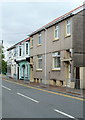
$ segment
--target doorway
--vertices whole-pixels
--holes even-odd
[[[80,88],[80,68],[78,67],[76,67],[76,71],[75,80],[75,88],[78,89]]]
[[[18,70],[17,75],[17,79],[19,79],[19,67],[17,67],[17,72]]]

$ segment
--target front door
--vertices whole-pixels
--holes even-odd
[[[79,89],[80,87],[80,68],[78,67],[76,67],[76,73],[75,84],[75,88]]]
[[[17,72],[18,70],[17,77],[19,80],[19,67],[17,67]]]

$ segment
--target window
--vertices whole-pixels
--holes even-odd
[[[55,39],[58,39],[59,37],[59,25],[57,25],[56,24],[55,29],[54,35]]]
[[[38,66],[37,67],[38,69],[42,69],[42,55],[38,55]]]
[[[16,48],[16,58],[18,55],[18,51],[19,53],[18,47],[17,45]]]
[[[71,27],[70,20],[67,20],[66,29],[66,34],[69,35],[71,34]]]
[[[22,54],[22,49],[20,45],[19,47],[19,56],[23,55]]]
[[[14,65],[14,72],[16,75],[16,65]]]
[[[39,33],[38,44],[41,44],[42,43],[41,38],[41,33]]]
[[[33,47],[33,42],[34,40],[32,36],[31,41],[31,47]]]
[[[14,50],[14,58],[16,55],[16,47]]]
[[[52,57],[53,59],[53,69],[61,68],[60,67],[60,52],[57,52],[53,53]]]
[[[26,54],[28,54],[28,43],[26,43]]]

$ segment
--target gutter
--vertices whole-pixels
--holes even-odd
[[[68,18],[73,16],[79,12],[84,9],[84,5],[82,5],[69,12],[61,16],[54,20],[43,26],[37,30],[32,33],[26,36],[32,37],[30,36],[32,36],[37,33],[43,31],[43,30],[48,28],[54,25],[55,24],[60,22]]]

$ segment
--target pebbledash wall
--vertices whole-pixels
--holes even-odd
[[[16,46],[14,46],[10,47],[7,51],[8,51],[7,54],[7,73],[9,77],[14,77],[16,73],[16,62],[14,61],[15,57],[14,51],[15,47]]]
[[[16,75],[18,79],[27,79],[31,81],[29,82],[39,82],[44,84],[48,84],[60,86],[67,86],[73,88],[80,88],[85,89],[85,78],[84,74],[85,70],[85,62],[83,59],[85,56],[85,49],[81,47],[84,46],[85,46],[84,37],[84,26],[85,22],[84,15],[84,5],[82,5],[66,14],[60,17],[45,25],[39,29],[30,34],[28,38],[22,41],[8,49],[9,53],[10,53],[11,49],[12,51],[16,51],[16,55],[13,59],[11,55],[11,57],[13,60],[13,65],[8,63],[8,66],[11,66],[10,65],[14,67],[15,64],[16,68]],[[12,76],[15,74],[12,68],[10,68],[10,69]],[[26,55],[26,43],[28,43],[28,48],[27,48],[29,52],[28,51]],[[21,54],[20,52],[21,49]],[[10,62],[10,57],[9,60]]]
[[[30,58],[31,66],[30,71],[31,71],[30,75],[31,77],[31,81],[40,82],[45,84],[49,84],[61,86],[67,86],[73,88],[84,88],[85,90],[85,78],[83,73],[85,72],[85,61],[83,61],[83,56],[85,56],[85,51],[83,48],[82,50],[83,42],[83,32],[84,16],[83,17],[84,10],[82,5],[74,10],[58,18],[39,29],[30,34]]]

